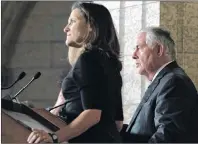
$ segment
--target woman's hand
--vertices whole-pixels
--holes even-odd
[[[66,102],[66,101],[63,95],[62,90],[62,88],[59,93],[58,98],[54,106],[54,107],[59,106],[60,106],[60,107],[58,107],[50,111],[53,115],[59,116],[59,113],[64,105],[62,106],[61,107],[60,105]]]
[[[54,115],[59,116],[59,110],[55,109],[51,110],[50,113],[52,113]]]
[[[32,129],[32,131],[27,140],[28,143],[37,143],[44,142],[53,143],[51,136],[46,132],[44,130]]]
[[[122,130],[123,126],[123,121],[115,121],[117,129],[119,132]]]

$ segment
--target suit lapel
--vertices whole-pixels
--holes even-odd
[[[126,132],[130,132],[131,128],[132,128],[133,124],[134,123],[137,116],[142,108],[142,107],[147,101],[152,94],[155,89],[159,83],[161,78],[165,75],[165,72],[166,74],[169,70],[170,69],[178,67],[177,63],[175,61],[169,64],[163,69],[162,70],[157,76],[154,81],[150,84],[145,93],[142,99],[135,112],[133,116],[131,121],[130,122],[129,126],[127,127]]]
[[[128,132],[131,128],[137,116],[142,108],[142,107],[147,101],[154,90],[158,84],[159,82],[159,78],[157,79],[155,79],[147,89],[141,101],[136,110],[128,127],[126,130]]]

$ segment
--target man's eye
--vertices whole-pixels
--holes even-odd
[[[137,46],[133,47],[133,50],[136,50],[137,48]]]
[[[135,49],[139,49],[139,46],[136,46]]]

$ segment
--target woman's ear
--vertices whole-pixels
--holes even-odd
[[[92,32],[92,28],[90,24],[88,24],[88,31],[91,32]]]

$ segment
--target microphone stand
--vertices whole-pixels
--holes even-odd
[[[19,91],[12,97],[12,101],[14,98],[16,101],[16,97],[27,87],[31,84],[34,80],[39,78],[41,74],[40,72],[37,72],[33,78],[30,80],[32,81],[30,81]]]
[[[25,88],[29,86],[29,84],[33,82],[35,79],[34,78],[29,82],[19,91],[12,97],[12,100],[15,100],[13,99],[18,100],[16,98]]]
[[[1,90],[5,90],[11,88],[14,84],[18,82],[18,80],[14,82],[14,83],[7,87],[1,87]]]
[[[25,72],[21,72],[17,79],[14,81],[14,83],[7,87],[1,87],[1,90],[5,90],[10,88],[20,80],[24,78],[26,74]]]
[[[72,101],[74,101],[80,98],[78,97],[74,97],[72,98],[69,100],[68,100],[62,104],[58,105],[54,107],[49,108],[48,110],[49,112],[54,109],[62,106],[67,104],[68,103]]]

